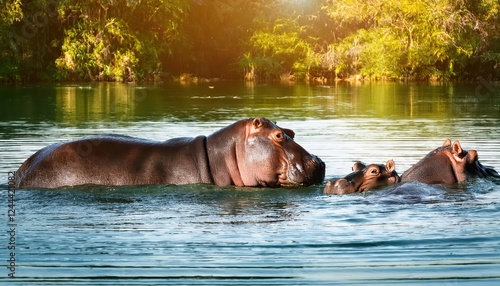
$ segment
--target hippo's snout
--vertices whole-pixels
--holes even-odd
[[[345,179],[343,178],[336,180],[333,186],[334,193],[339,194],[344,194],[354,192],[354,191],[351,184]]]
[[[325,194],[336,194],[338,195],[352,193],[355,191],[352,185],[348,180],[344,178],[340,178],[334,182],[330,180],[329,180],[325,186],[324,191]]]
[[[310,184],[318,184],[322,183],[325,177],[326,165],[318,156],[312,155],[309,156],[304,156],[303,160],[305,167],[306,174],[310,173],[310,179],[307,181],[310,181]]]
[[[288,162],[288,166],[285,177],[282,181],[280,178],[280,186],[287,187],[306,186],[323,183],[325,176],[325,163],[318,157],[314,155],[307,154],[297,158],[297,159],[301,158],[301,160],[295,160]]]

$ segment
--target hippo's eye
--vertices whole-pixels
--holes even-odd
[[[274,132],[273,137],[275,138],[273,138],[274,140],[279,142],[283,141],[284,137],[284,135],[282,131],[278,130]]]
[[[373,168],[373,169],[370,170],[370,173],[373,174],[377,174],[378,172],[378,170]]]

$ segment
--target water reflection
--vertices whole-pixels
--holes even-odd
[[[205,121],[236,119],[260,115],[272,118],[285,119],[365,117],[399,119],[442,119],[458,117],[483,117],[500,119],[500,93],[491,88],[482,93],[477,85],[376,83],[371,83],[358,85],[339,83],[330,86],[297,84],[298,85],[225,83],[221,82],[213,85],[201,84],[186,87],[172,84],[142,86],[133,84],[107,83],[97,83],[17,87],[1,86],[0,120],[5,121],[25,119],[31,122],[50,121],[65,123],[74,125],[82,122],[101,121],[127,122],[144,120]]]
[[[465,283],[496,283],[498,266],[500,197],[500,180],[479,179],[453,190],[408,184],[399,189],[389,188],[361,195],[333,196],[322,195],[322,186],[288,189],[219,188],[207,185],[172,186],[86,187],[54,191],[17,191],[16,196],[19,265],[17,282],[26,284],[63,282],[67,284],[268,284],[318,284]],[[393,159],[400,174],[448,138],[461,141],[465,149],[477,149],[482,163],[500,170],[499,94],[476,97],[476,86],[401,84],[376,84],[319,86],[309,85],[252,85],[222,83],[210,88],[206,85],[178,86],[144,86],[100,83],[95,84],[18,87],[0,87],[0,153],[2,174],[15,170],[29,156],[47,144],[93,134],[116,133],[156,140],[211,133],[241,117],[260,115],[277,121],[281,126],[294,129],[298,143],[325,161],[327,179],[348,174],[354,160],[379,163]],[[5,185],[0,194],[7,196]]]
[[[55,121],[59,122],[74,123],[89,121],[99,121],[108,119],[113,117],[121,121],[125,121],[135,116],[135,111],[136,103],[142,100],[144,96],[141,92],[144,89],[139,89],[124,84],[108,83],[106,84],[94,84],[66,86],[60,86],[55,88],[55,100],[57,109]]]

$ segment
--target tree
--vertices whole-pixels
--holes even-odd
[[[300,78],[312,76],[333,76],[345,78],[356,75],[373,78],[397,78],[404,77],[417,79],[440,78],[470,79],[479,76],[500,79],[500,2],[496,0],[440,0],[436,1],[388,0],[251,0],[24,0],[0,0],[0,81],[39,80],[100,80],[133,81],[154,79],[164,72],[175,74],[192,73],[202,77],[240,78],[244,76],[262,79],[276,79],[285,74]]]
[[[31,79],[49,78],[48,74],[53,70],[53,65],[47,64],[47,60],[54,57],[59,51],[53,45],[53,39],[59,37],[61,31],[57,24],[57,7],[55,2],[50,0],[27,1],[13,0],[0,2],[0,61],[1,65],[0,72],[0,79],[6,81],[17,81],[23,79],[33,80]]]
[[[481,1],[483,5],[472,9],[471,4],[475,1],[451,0],[432,1],[390,0],[374,0],[370,1],[352,0],[330,1],[323,7],[334,21],[343,27],[352,27],[349,34],[331,45],[329,50],[336,50],[340,52],[338,64],[342,70],[347,70],[367,76],[410,76],[418,78],[441,77],[448,78],[456,76],[467,64],[471,58],[481,53],[480,44],[487,42],[485,26],[489,26],[486,19],[492,15],[481,16],[486,7],[491,10],[492,6],[499,7],[489,0]],[[498,10],[492,14],[498,16]],[[351,48],[341,48],[347,46]]]
[[[187,8],[187,2],[182,0],[174,1],[146,0],[134,2],[128,1],[109,1],[105,0],[81,1],[72,0],[61,6],[61,13],[67,22],[72,17],[78,17],[76,21],[65,29],[62,51],[63,55],[55,61],[62,77],[96,80],[134,81],[153,77],[161,72],[161,61],[162,54],[171,52],[176,43],[175,39],[179,32],[179,27],[184,19],[183,14]]]
[[[243,55],[240,59],[240,66],[242,62],[251,62],[251,66],[254,68],[258,78],[267,80],[280,78],[282,74],[289,75],[293,75],[298,78],[304,78],[308,76],[310,68],[318,64],[317,53],[313,50],[319,37],[314,37],[315,34],[312,23],[317,18],[313,15],[317,12],[316,7],[319,1],[308,1],[310,6],[301,7],[290,5],[277,1],[271,1],[264,9],[263,15],[257,16],[254,25],[258,27],[250,37],[247,45],[243,47],[244,51]],[[248,69],[248,66],[243,66],[244,69]]]

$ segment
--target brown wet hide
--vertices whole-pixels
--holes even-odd
[[[208,136],[176,138],[161,142],[118,135],[108,135],[88,137],[68,142],[50,145],[37,152],[25,161],[16,173],[16,183],[18,188],[55,188],[80,185],[106,185],[111,186],[126,185],[181,184],[206,183],[221,186],[233,185],[240,186],[259,186],[282,187],[318,184],[324,180],[325,165],[319,158],[310,154],[293,140],[294,132],[289,129],[282,129],[265,118],[251,118],[238,121]]]
[[[327,194],[340,194],[361,193],[374,188],[388,185],[396,183],[400,180],[395,168],[395,164],[393,160],[388,160],[386,164],[374,164],[366,165],[360,162],[355,163],[352,168],[353,172],[343,178],[338,179],[334,182],[330,180],[326,184],[323,192]]]
[[[88,185],[107,185],[111,186],[132,185],[167,184],[212,183],[208,163],[206,158],[205,137],[201,136],[194,138],[176,138],[163,142],[159,142],[118,135],[104,135],[85,138],[69,142],[50,145],[31,156],[17,171],[17,184],[19,188],[56,188],[65,186]]]
[[[322,183],[325,171],[325,165],[319,158],[309,153],[293,140],[294,132],[288,129],[282,129],[272,122],[263,118],[255,118],[246,125],[244,140],[238,144],[235,144],[236,148],[237,168],[239,171],[240,183],[234,185],[248,186],[284,187],[299,186],[303,186]]]
[[[442,146],[432,151],[423,158],[404,173],[401,178],[403,182],[412,181],[416,181],[429,184],[440,184],[451,185],[463,182],[469,178],[480,177],[499,177],[498,173],[491,167],[483,166],[479,161],[477,151],[473,150],[467,151],[463,149],[459,141],[455,141],[452,145],[451,140],[447,139]]]

